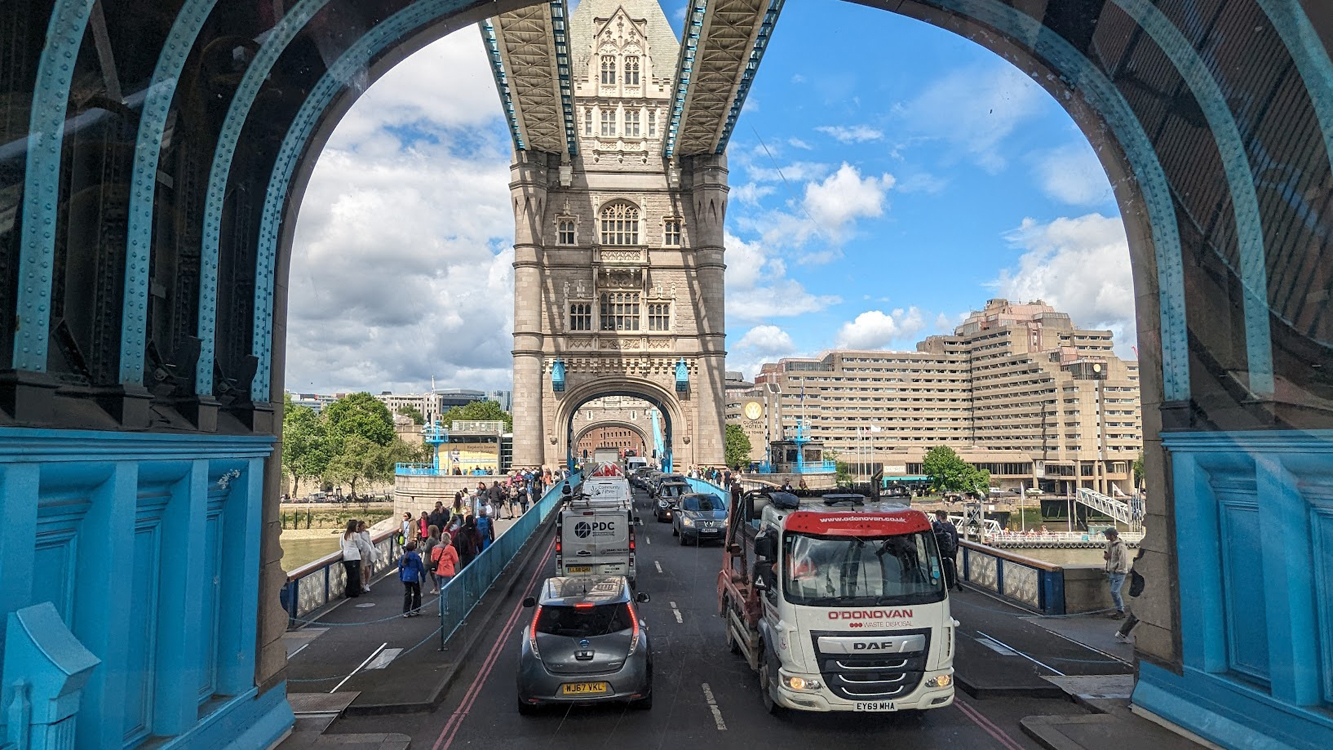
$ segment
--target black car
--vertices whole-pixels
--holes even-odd
[[[715,540],[722,541],[725,537],[728,515],[726,505],[714,494],[699,493],[686,495],[680,498],[673,522],[673,535],[678,536],[682,546],[692,539],[698,547],[704,540]]]
[[[661,487],[667,483],[679,483],[688,484],[687,478],[683,475],[677,474],[664,474],[659,475],[650,485],[649,492],[651,497],[656,498]]]
[[[679,498],[691,493],[691,488],[686,482],[664,482],[657,488],[656,495],[652,502],[654,515],[657,521],[671,521],[675,514]]]

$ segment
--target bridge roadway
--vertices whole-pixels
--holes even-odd
[[[434,712],[378,716],[344,716],[328,727],[327,734],[403,733],[410,736],[412,749],[661,747],[794,749],[849,746],[866,739],[881,747],[888,736],[902,750],[944,747],[1016,749],[1041,747],[1021,732],[1019,721],[1030,715],[1078,715],[1086,710],[1062,698],[992,697],[977,701],[960,690],[955,706],[918,715],[791,714],[774,717],[763,712],[754,673],[726,648],[715,600],[715,578],[721,562],[720,546],[680,546],[668,523],[655,523],[644,494],[635,492],[645,524],[640,530],[639,587],[653,598],[640,609],[650,629],[655,656],[654,708],[644,712],[617,705],[552,709],[536,717],[521,717],[516,709],[515,674],[521,635],[531,613],[521,607],[521,599],[550,574],[552,539],[548,530],[532,541],[541,547],[521,573],[521,582],[496,606],[490,634],[479,642]],[[1053,673],[1021,658],[976,645],[978,629],[1014,646],[1024,638],[1023,628],[1039,630],[1004,605],[976,592],[955,595],[955,617],[965,620],[959,641],[959,656],[1004,672],[1006,685],[1042,683],[1036,675]],[[1041,638],[1053,644],[1040,657],[1067,672],[1128,673],[1129,666],[1048,635],[1043,629]],[[419,688],[427,689],[428,675],[423,673]],[[990,624],[978,624],[990,612]]]

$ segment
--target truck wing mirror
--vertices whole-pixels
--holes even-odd
[[[525,608],[530,608],[536,606],[536,601],[534,597],[529,596],[525,598],[522,602],[522,606]]]

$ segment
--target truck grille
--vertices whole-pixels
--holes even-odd
[[[930,644],[930,630],[917,630],[849,632],[815,631],[810,634],[820,673],[825,685],[837,696],[846,700],[859,701],[900,699],[912,693],[921,682],[926,666]],[[924,642],[919,650],[896,653],[824,653],[818,644],[821,637],[842,638],[853,636],[859,638],[898,637],[921,634]]]

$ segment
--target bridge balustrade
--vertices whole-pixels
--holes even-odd
[[[1064,569],[1060,566],[1010,553],[961,539],[958,572],[960,579],[1041,614],[1052,615],[1066,614]]]

